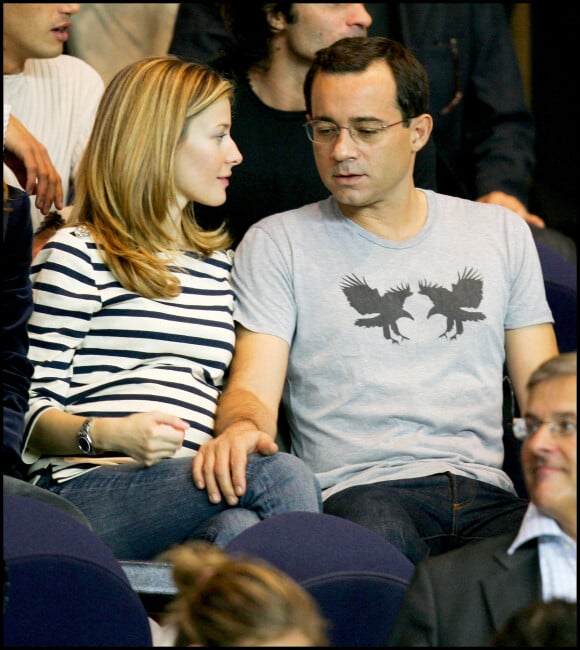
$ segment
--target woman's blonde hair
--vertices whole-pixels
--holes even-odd
[[[195,541],[169,550],[162,556],[173,563],[173,576],[179,595],[169,604],[165,622],[176,626],[178,630],[175,646],[194,644],[205,646],[259,645],[299,631],[315,646],[328,646],[326,624],[313,597],[289,576],[263,561],[251,557],[231,556],[219,548],[203,541]]]
[[[99,105],[91,135],[80,164],[76,182],[72,222],[87,225],[111,271],[124,287],[150,298],[165,298],[179,295],[181,288],[177,279],[169,270],[170,260],[159,255],[164,253],[170,258],[177,250],[167,227],[170,209],[177,205],[177,192],[174,180],[174,163],[176,148],[184,136],[189,120],[225,96],[232,102],[233,90],[232,84],[209,67],[170,56],[145,58],[128,65],[116,74],[107,87]],[[223,226],[214,231],[206,231],[197,225],[191,201],[183,211],[182,238],[188,248],[206,256],[231,244],[231,238]]]

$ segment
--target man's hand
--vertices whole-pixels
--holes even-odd
[[[58,210],[63,209],[63,191],[61,177],[54,166],[44,145],[37,140],[23,125],[18,119],[10,114],[5,140],[4,162],[13,170],[24,190],[30,195],[36,195],[35,206],[45,215],[50,211],[52,204]],[[23,173],[19,175],[18,163],[24,168]]]
[[[518,214],[529,224],[541,228],[545,228],[545,223],[543,219],[537,215],[528,212],[528,211],[522,202],[516,197],[500,191],[493,191],[477,199],[478,202],[497,204],[510,209]]]
[[[231,426],[216,438],[204,444],[199,450],[193,461],[193,479],[198,489],[206,489],[209,500],[213,503],[219,503],[223,495],[227,503],[232,506],[236,505],[246,489],[246,478],[247,458],[250,453],[258,452],[264,455],[274,455],[278,450],[278,445],[269,434],[258,430],[252,422],[242,421]]]

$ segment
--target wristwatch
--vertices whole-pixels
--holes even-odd
[[[91,456],[95,456],[96,453],[90,433],[92,423],[94,419],[89,417],[83,423],[78,433],[77,440],[79,449],[84,455]]]

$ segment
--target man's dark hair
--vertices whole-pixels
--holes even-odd
[[[308,115],[312,115],[311,93],[314,77],[320,73],[337,74],[363,72],[376,60],[385,60],[394,75],[397,91],[397,101],[405,121],[429,111],[429,84],[427,74],[423,66],[407,48],[397,41],[381,37],[348,37],[339,40],[329,46],[318,51],[306,77],[304,85],[304,93]]]
[[[282,14],[289,24],[294,23],[296,19],[293,3],[249,3],[238,1],[221,2],[221,13],[224,24],[232,36],[232,41],[224,46],[224,56],[220,61],[220,65],[246,70],[253,66],[258,65],[268,69],[270,60],[269,47],[276,30],[269,24],[268,17],[273,15]]]

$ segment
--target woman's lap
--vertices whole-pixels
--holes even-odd
[[[248,460],[248,488],[240,503],[241,508],[232,508],[223,501],[219,504],[211,504],[205,490],[200,490],[194,485],[192,475],[192,458],[168,459],[148,468],[138,465],[103,466],[62,484],[52,483],[49,489],[66,498],[84,513],[96,533],[108,544],[119,559],[151,559],[171,546],[196,538],[204,538],[224,547],[233,537],[261,519],[290,510],[321,510],[319,491],[312,475],[298,459],[287,454],[277,454],[273,456],[252,455]],[[248,512],[239,512],[242,507]]]

